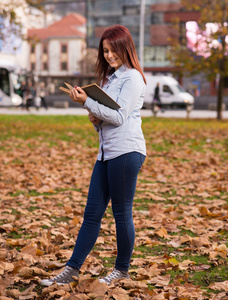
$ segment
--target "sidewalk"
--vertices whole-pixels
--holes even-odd
[[[80,108],[55,108],[51,107],[46,110],[43,108],[36,110],[34,107],[30,108],[30,111],[20,108],[4,108],[0,107],[0,116],[1,114],[10,115],[27,115],[31,114],[36,115],[88,115],[88,114],[87,110]],[[217,115],[216,111],[202,110],[193,110],[190,114],[189,118],[192,119],[216,119]],[[166,110],[162,113],[163,112],[158,112],[157,117],[168,118],[186,118],[187,114],[185,110]],[[151,110],[146,110],[142,109],[141,112],[142,117],[152,117],[152,113]],[[224,111],[223,114],[223,119],[228,119],[228,111]]]

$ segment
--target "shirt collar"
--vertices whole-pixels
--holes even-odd
[[[121,67],[117,69],[114,73],[116,77],[119,77],[128,69],[126,65],[122,65]]]
[[[122,65],[121,67],[116,70],[113,74],[108,77],[108,80],[111,80],[115,77],[119,78],[124,72],[128,69],[126,65]]]

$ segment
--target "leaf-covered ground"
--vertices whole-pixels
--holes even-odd
[[[57,274],[61,271],[71,254],[82,220],[91,172],[96,158],[98,142],[97,135],[86,117],[69,116],[43,117],[31,116],[0,116],[0,300],[11,299],[114,299],[118,300],[137,299],[228,299],[228,135],[228,123],[209,120],[184,120],[143,118],[143,128],[147,144],[148,156],[140,173],[134,203],[134,219],[136,232],[135,246],[130,269],[131,280],[123,280],[109,285],[99,283],[97,279],[112,270],[116,254],[115,228],[110,205],[103,220],[100,235],[94,248],[82,267],[79,280],[73,284],[60,287],[56,285],[46,288],[39,285],[40,280]]]

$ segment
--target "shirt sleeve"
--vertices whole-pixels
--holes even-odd
[[[99,130],[100,126],[98,125],[94,125],[93,123],[93,126],[97,133],[98,131],[99,133]]]
[[[136,108],[141,109],[143,102],[141,96],[145,88],[145,85],[141,74],[136,70],[133,69],[125,73],[127,74],[122,78],[123,81],[120,92],[118,96],[117,101],[121,108],[114,110],[99,103],[88,97],[85,103],[84,102],[84,107],[96,117],[103,121],[104,121],[116,126],[121,126],[127,119],[134,109],[135,110]]]

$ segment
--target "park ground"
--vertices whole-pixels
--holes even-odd
[[[29,115],[0,115],[0,300],[19,299],[114,299],[118,300],[133,299],[183,299],[228,299],[228,170],[228,122],[209,119],[162,118],[144,117],[142,125],[147,145],[147,158],[139,175],[133,210],[136,233],[135,245],[130,270],[131,280],[123,280],[109,285],[98,283],[98,278],[105,275],[112,270],[116,255],[115,228],[110,205],[103,219],[100,235],[94,248],[81,269],[80,279],[69,285],[59,287],[55,285],[45,288],[39,284],[40,280],[59,273],[70,256],[82,221],[90,177],[98,149],[98,137],[86,116],[44,116],[28,114]]]

